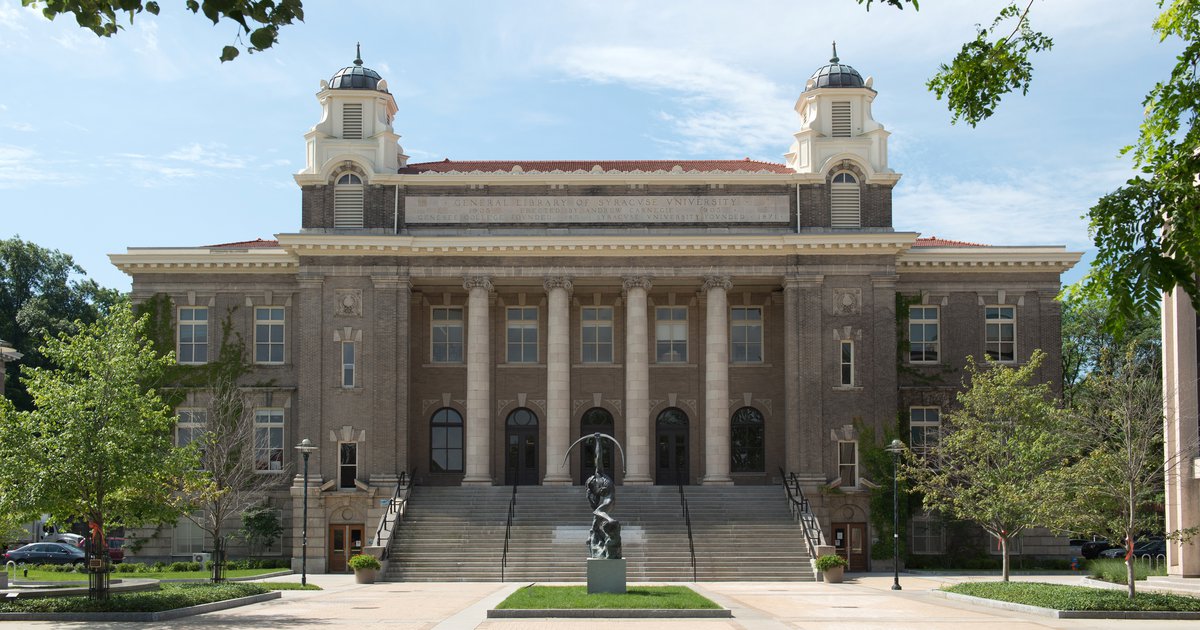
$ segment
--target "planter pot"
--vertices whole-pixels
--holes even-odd
[[[359,584],[372,584],[376,581],[378,570],[376,569],[355,569],[355,581]]]
[[[844,575],[844,567],[835,567],[823,572],[825,582],[830,583],[842,583]]]

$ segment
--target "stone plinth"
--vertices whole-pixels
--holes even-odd
[[[613,593],[622,594],[626,593],[626,582],[627,568],[626,559],[606,559],[592,558],[587,560],[587,590],[588,594],[603,593]]]

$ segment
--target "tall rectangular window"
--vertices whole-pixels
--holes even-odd
[[[673,306],[666,307],[656,307],[656,362],[661,363],[686,363],[688,359],[688,334],[687,307]]]
[[[203,307],[179,307],[177,362],[183,364],[202,364],[207,362],[208,338],[208,307]]]
[[[180,517],[172,531],[172,556],[189,556],[194,553],[200,553],[205,551],[205,531],[189,518]]]
[[[938,554],[943,553],[945,528],[941,520],[934,514],[927,512],[922,512],[913,516],[911,521],[912,535],[912,552],[916,554]]]
[[[177,417],[175,437],[176,447],[183,447],[200,438],[205,430],[207,422],[207,410],[182,408],[177,410]]]
[[[255,363],[282,364],[284,360],[284,307],[257,307],[255,311]]]
[[[613,359],[613,307],[582,307],[581,312],[581,329],[582,363],[611,363]]]
[[[839,441],[838,446],[840,487],[845,488],[855,488],[858,484],[858,480],[857,441]]]
[[[762,309],[758,307],[733,307],[730,314],[731,362],[738,363],[758,363],[763,361],[762,334]]]
[[[283,472],[284,440],[284,417],[282,409],[256,409],[255,413],[254,430],[254,458],[256,470],[264,472]]]
[[[507,311],[507,363],[538,363],[538,309],[534,307],[509,307]]]
[[[339,488],[356,488],[355,481],[357,477],[357,443],[353,442],[341,442],[339,445]]]
[[[351,341],[344,341],[341,343],[342,355],[342,388],[354,388],[356,384],[355,361],[355,343]]]
[[[940,346],[938,311],[937,306],[914,306],[909,308],[909,327],[910,363],[934,363],[938,361]]]
[[[985,353],[988,360],[996,362],[1014,362],[1016,357],[1015,348],[1015,306],[987,306],[985,310]]]
[[[938,443],[940,428],[940,409],[936,407],[910,407],[910,446],[914,453],[922,455],[928,454],[931,448]]]
[[[432,309],[431,350],[431,360],[435,363],[461,363],[463,359],[463,309],[459,307],[436,307]]]
[[[840,385],[843,387],[852,387],[855,383],[855,368],[854,345],[853,341],[840,341],[839,365],[840,369]]]

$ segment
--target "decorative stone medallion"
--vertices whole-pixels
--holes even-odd
[[[336,298],[336,311],[339,316],[348,317],[356,317],[361,316],[362,310],[362,291],[359,289],[338,289],[335,294]]]
[[[835,288],[833,302],[835,314],[840,315],[858,315],[861,311],[861,289],[853,288]]]

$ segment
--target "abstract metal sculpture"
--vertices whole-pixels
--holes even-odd
[[[624,473],[624,453],[619,443],[611,436],[598,432],[580,438],[570,445],[564,458],[563,465],[567,462],[571,449],[584,440],[591,439],[595,441],[595,471],[588,479],[585,484],[587,499],[593,511],[593,521],[587,542],[590,558],[599,559],[620,559],[622,555],[620,522],[612,517],[609,513],[615,506],[616,481],[603,469],[603,438],[612,441],[621,455],[622,469]]]

